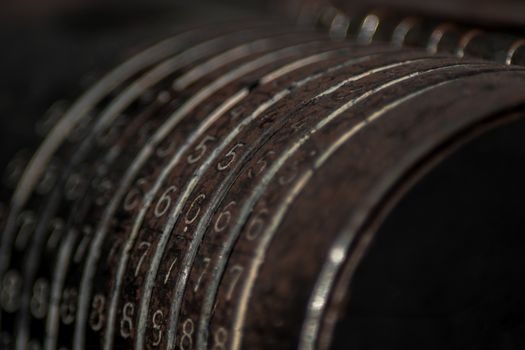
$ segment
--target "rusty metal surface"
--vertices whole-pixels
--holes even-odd
[[[18,153],[7,167],[2,193],[0,261],[0,343],[3,349],[235,349],[329,349],[336,320],[345,315],[341,305],[348,296],[348,284],[368,244],[383,216],[378,214],[415,182],[440,159],[451,152],[450,142],[462,142],[483,125],[522,113],[524,102],[525,68],[506,61],[515,36],[489,38],[492,46],[476,45],[474,36],[464,43],[465,33],[452,33],[437,44],[435,52],[363,39],[345,40],[333,35],[342,22],[333,22],[336,15],[328,18],[332,35],[262,20],[194,27],[137,54],[100,78],[83,94],[36,125],[44,138],[34,153]],[[436,29],[423,26],[403,34],[419,46],[426,46]],[[400,17],[386,15],[384,35],[389,38],[400,26]],[[466,54],[457,55],[462,44]]]

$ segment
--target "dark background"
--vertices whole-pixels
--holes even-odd
[[[50,106],[59,100],[71,101],[105,72],[135,52],[168,37],[181,25],[194,25],[209,20],[226,20],[265,12],[264,2],[214,1],[200,1],[130,0],[126,1],[106,0],[87,1],[83,0],[8,0],[0,3],[0,170],[5,169],[6,164],[20,148],[35,148],[41,140],[34,132],[35,121],[43,117]]]

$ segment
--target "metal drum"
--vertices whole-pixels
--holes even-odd
[[[158,30],[170,32],[148,47],[149,38],[134,40],[129,31],[119,34],[124,38],[80,94],[63,89],[68,100],[58,100],[31,129],[31,117],[16,126],[28,135],[12,144],[29,143],[30,148],[14,153],[5,166],[2,194],[0,257],[0,340],[2,349],[105,349],[235,349],[373,349],[518,348],[524,342],[523,215],[525,145],[524,141],[525,67],[491,57],[448,50],[429,50],[374,40],[345,40],[340,36],[288,25],[272,18],[208,23],[174,31],[168,24]]]

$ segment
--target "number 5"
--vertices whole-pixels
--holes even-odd
[[[244,143],[239,143],[232,147],[232,148],[225,156],[223,160],[217,164],[217,170],[222,171],[226,170],[234,161],[236,157],[236,155],[235,150],[244,146]]]
[[[207,148],[206,143],[215,141],[216,139],[215,137],[211,136],[205,136],[203,140],[195,147],[194,152],[194,153],[188,156],[187,160],[188,164],[193,164],[197,162],[203,157],[207,150]]]

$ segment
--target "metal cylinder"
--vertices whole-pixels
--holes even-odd
[[[524,149],[522,140],[525,68],[476,58],[375,43],[366,45],[267,21],[240,21],[183,29],[99,75],[79,97],[54,105],[36,126],[43,139],[35,150],[17,153],[6,167],[2,202],[0,260],[0,340],[4,349],[263,349],[410,348],[411,343],[445,347],[476,344],[473,339],[499,339],[499,328],[470,327],[475,314],[494,320],[496,306],[506,304],[520,290],[519,217],[516,204],[525,189],[520,182]],[[512,281],[491,289],[495,302],[467,303],[486,294],[468,286],[497,284],[502,273],[509,273]],[[501,335],[501,341],[521,341],[522,333],[515,331]],[[522,309],[522,303],[515,301],[502,318]],[[441,319],[467,308],[466,316],[447,321]],[[518,316],[510,323],[518,329],[522,319]],[[406,321],[413,314],[425,321]],[[407,330],[410,326],[421,332],[416,336]],[[452,335],[440,339],[443,328]],[[474,283],[461,285],[462,276]],[[491,271],[486,280],[480,271]]]

